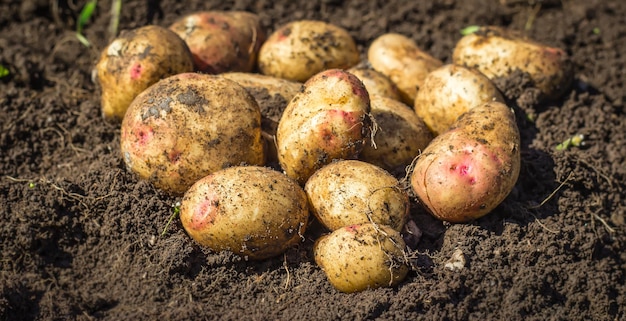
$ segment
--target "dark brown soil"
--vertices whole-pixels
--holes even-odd
[[[165,195],[127,171],[119,154],[119,127],[101,119],[98,90],[90,78],[99,51],[106,45],[110,1],[101,1],[84,34],[94,45],[87,49],[74,38],[75,19],[85,1],[6,1],[0,4],[0,63],[11,71],[0,83],[0,320],[351,320],[374,319],[397,320],[626,320],[626,194],[626,119],[624,105],[626,58],[626,1],[584,0],[346,1],[325,0],[289,1],[244,0],[232,1],[124,1],[120,28],[126,29],[152,23],[166,26],[185,13],[203,9],[242,9],[258,13],[269,30],[294,19],[309,18],[326,20],[349,29],[363,52],[376,36],[389,31],[405,34],[434,56],[448,62],[461,28],[474,24],[496,24],[523,31],[536,40],[566,49],[575,64],[575,85],[559,101],[537,104],[535,88],[522,76],[502,81],[511,105],[517,109],[522,139],[522,172],[513,193],[494,212],[470,224],[447,225],[434,220],[414,206],[412,216],[424,234],[413,256],[414,269],[398,288],[384,288],[346,295],[335,290],[312,260],[312,233],[301,246],[273,259],[251,263],[229,253],[213,253],[194,244],[176,219],[163,234],[177,198]],[[578,132],[586,136],[586,146],[557,152],[556,145]],[[443,266],[457,248],[468,258],[464,269],[454,272]]]

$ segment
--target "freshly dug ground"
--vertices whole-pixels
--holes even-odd
[[[565,49],[575,65],[575,85],[559,101],[536,103],[536,90],[523,74],[498,81],[516,112],[522,136],[522,170],[517,186],[503,204],[487,216],[469,224],[443,224],[422,212],[414,198],[411,216],[424,233],[420,243],[410,254],[413,266],[408,278],[398,286],[344,295],[333,288],[311,258],[314,237],[323,231],[313,223],[304,243],[273,259],[253,263],[230,253],[213,253],[198,246],[188,237],[177,218],[167,225],[178,198],[166,195],[127,171],[119,153],[119,126],[101,119],[99,90],[90,77],[100,50],[107,44],[111,1],[100,1],[84,32],[92,47],[87,48],[75,39],[75,20],[86,1],[4,0],[0,5],[0,64],[10,71],[0,81],[0,320],[489,320],[626,320],[626,194],[626,118],[624,105],[626,58],[626,1],[588,0],[338,1],[334,0],[280,1],[255,0],[123,1],[120,30],[152,23],[167,26],[183,14],[205,9],[233,9],[257,12],[270,32],[288,21],[305,18],[326,20],[348,29],[363,53],[374,38],[386,32],[404,33],[431,54],[448,63],[461,29],[470,25],[499,25],[522,31],[538,41]],[[574,134],[585,134],[585,146],[559,151],[554,147]],[[450,270],[444,265],[460,249],[467,261],[461,270]]]

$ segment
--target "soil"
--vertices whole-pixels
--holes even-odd
[[[407,35],[429,53],[448,63],[461,29],[469,25],[500,25],[521,31],[538,41],[565,49],[575,65],[575,84],[557,101],[537,102],[537,91],[524,75],[498,80],[516,113],[522,136],[522,169],[517,185],[507,199],[489,215],[468,224],[443,224],[423,212],[413,198],[411,216],[424,235],[411,252],[412,270],[400,286],[346,294],[335,291],[311,257],[316,228],[312,225],[305,242],[277,257],[255,263],[230,253],[213,253],[190,240],[177,218],[167,225],[179,198],[169,196],[131,174],[125,167],[119,152],[119,125],[105,122],[100,115],[99,89],[92,81],[91,72],[99,53],[109,40],[110,1],[100,1],[84,32],[92,47],[87,48],[75,39],[75,21],[85,2],[29,0],[0,2],[0,62],[10,73],[0,79],[0,320],[320,320],[486,320],[626,320],[626,195],[626,120],[624,103],[626,59],[626,1],[576,0],[355,1],[313,0],[302,1],[194,0],[181,3],[171,0],[124,1],[119,29],[129,29],[151,23],[166,26],[185,13],[207,9],[233,9],[257,12],[269,31],[289,21],[305,18],[324,20],[346,28],[356,40],[362,53],[375,37],[389,31]],[[585,145],[558,151],[554,147],[574,134],[585,134]],[[460,249],[467,262],[462,269],[450,270],[444,264]]]

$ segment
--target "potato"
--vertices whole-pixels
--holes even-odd
[[[480,106],[474,107],[460,117],[450,130],[434,138],[417,160],[410,179],[411,185],[423,206],[435,217],[450,222],[466,222],[483,216],[492,210],[503,201],[513,188],[518,178],[520,167],[520,135],[511,109],[499,102],[489,102]]]
[[[435,135],[445,132],[457,119],[461,115],[473,107],[492,101],[504,102],[503,97],[493,83],[479,71],[459,65],[447,64],[433,71],[427,76],[422,85],[421,90],[417,94],[414,105],[415,112]]]
[[[393,83],[398,87],[402,101],[407,105],[412,106],[417,92],[421,86],[428,73],[442,65],[442,62],[423,51],[416,45],[414,41],[407,37],[396,33],[388,33],[380,36],[373,41],[368,50],[367,56],[372,68],[390,78]]]
[[[481,27],[477,32],[465,36],[459,40],[454,49],[453,60],[455,64],[464,65],[478,69],[490,79],[510,76],[516,69],[528,73],[544,97],[550,99],[557,98],[571,85],[573,78],[573,68],[564,50],[537,43],[513,31],[494,26]]]
[[[412,109],[401,102],[390,98],[377,95],[370,95],[371,103],[371,113],[375,120],[378,128],[373,139],[376,145],[369,144],[364,147],[359,157],[359,159],[376,165],[391,172],[402,170],[407,166],[411,164],[413,160],[430,142],[434,137],[420,117],[418,117]]]
[[[369,142],[371,127],[371,120],[368,114],[370,110],[370,103],[369,96],[362,82],[353,75],[345,71],[337,69],[330,69],[315,75],[304,84],[303,90],[292,99],[283,113],[277,129],[277,149],[279,163],[287,175],[302,184],[318,169],[336,159],[345,159],[356,158],[365,144]]]
[[[216,74],[228,71],[236,71],[249,72],[255,69],[259,50],[266,37],[266,33],[260,22],[260,18],[256,14],[243,11],[204,11],[190,14],[181,18],[173,23],[169,28],[181,37],[188,45],[192,53],[197,70],[208,73]]]
[[[161,79],[180,73],[193,71],[193,62],[191,54],[183,40],[170,30],[157,26],[147,26],[136,29],[122,32],[120,36],[112,41],[102,52],[96,66],[97,80],[101,89],[101,105],[103,117],[108,120],[117,121],[122,120],[128,107],[135,97],[144,90]]]
[[[398,89],[394,83],[386,76],[379,72],[373,69],[365,68],[360,68],[354,67],[347,70],[361,80],[364,84],[370,96],[374,95],[378,95],[391,98],[397,100],[401,100],[400,94]]]
[[[371,164],[356,160],[341,160],[327,165],[315,172],[306,183],[305,187],[311,211],[324,226],[331,230],[336,230],[345,226],[372,222],[389,226],[400,231],[407,220],[409,212],[409,201],[408,194],[401,188],[397,179],[383,169]]]
[[[263,144],[261,139],[260,116],[259,107],[254,99],[243,87],[232,81],[221,77],[194,73],[183,73],[162,80],[142,92],[132,103],[122,123],[121,132],[121,149],[126,166],[141,178],[150,180],[157,187],[173,194],[182,194],[197,180],[211,173],[224,168],[244,163],[261,166],[264,162]]]
[[[295,81],[304,82],[314,75],[324,70],[337,68],[346,69],[355,65],[360,61],[359,52],[351,35],[343,28],[322,21],[308,20],[292,21],[274,31],[260,49],[258,62],[260,71],[264,74]]]
[[[400,283],[406,276],[409,271],[404,251],[405,244],[399,232],[388,226],[366,223],[344,227],[319,238],[314,245],[314,251],[315,261],[325,273],[330,283],[340,291],[349,293],[387,286],[394,286]]]
[[[227,250],[250,259],[259,260],[279,255],[302,240],[309,217],[306,195],[298,184],[284,175],[269,168],[254,166],[237,166],[218,171],[199,180],[185,194],[180,205],[180,218],[187,233],[198,243],[215,251]]]

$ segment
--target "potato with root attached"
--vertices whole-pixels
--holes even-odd
[[[215,171],[243,163],[255,165],[264,165],[264,153],[261,135],[259,107],[254,99],[243,87],[232,81],[216,76],[194,73],[183,73],[162,80],[145,90],[133,101],[126,114],[121,127],[121,151],[127,167],[141,178],[150,180],[157,187],[173,194],[182,194],[197,180]]]
[[[256,260],[272,257],[283,253],[290,247],[300,242],[303,238],[309,215],[306,195],[298,184],[281,173],[269,168],[254,166],[235,166],[215,172],[199,180],[185,193],[180,205],[180,219],[185,230],[198,243],[215,251],[229,251]]]
[[[338,229],[327,235],[320,237],[314,245],[314,253],[315,261],[325,273],[330,283],[340,291],[349,293],[382,287],[390,287],[399,284],[406,276],[409,270],[404,250],[405,244],[403,239],[399,232],[388,226],[366,223],[348,226]]]
[[[380,36],[373,41],[368,49],[367,56],[372,68],[390,78],[393,83],[398,87],[402,101],[407,105],[412,106],[417,93],[428,73],[442,65],[441,61],[431,56],[419,48],[413,40],[403,35],[394,33],[388,33]]]
[[[96,66],[97,80],[101,89],[101,105],[103,117],[108,120],[117,121],[122,120],[128,107],[135,97],[151,85],[164,78],[180,73],[193,71],[193,61],[189,49],[181,38],[168,29],[151,25],[132,30],[122,32],[120,36],[112,41],[102,52]]]
[[[566,54],[562,49],[547,46],[533,41],[514,31],[495,26],[486,26],[481,28],[476,32],[465,36],[459,40],[454,49],[452,58],[454,63],[477,69],[491,79],[499,77],[509,77],[514,71],[519,70],[529,74],[535,85],[541,92],[544,98],[551,99],[557,98],[571,85],[573,78],[573,69],[571,63]]]
[[[445,132],[457,119],[461,115],[473,107],[492,101],[496,101],[504,103],[504,99],[496,87],[487,77],[477,70],[458,65],[448,64],[433,71],[427,76],[420,90],[417,94],[414,105],[415,112],[435,135]]]
[[[361,80],[365,86],[370,96],[378,95],[391,98],[400,101],[401,99],[399,91],[397,87],[388,77],[377,71],[373,69],[367,68],[360,68],[354,67],[347,70]]]
[[[373,137],[374,144],[365,145],[359,157],[359,159],[376,165],[391,172],[403,171],[423,149],[424,150],[433,138],[433,135],[426,125],[422,120],[412,109],[401,102],[390,98],[377,95],[370,95],[371,103],[371,113],[376,122],[377,129]]]
[[[421,204],[433,215],[442,220],[452,222],[466,222],[484,216],[501,203],[511,191],[516,183],[520,169],[520,137],[513,111],[501,102],[489,102],[471,109],[460,117],[450,130],[435,137],[417,160],[410,179],[411,185]]]
[[[345,226],[371,222],[386,225],[400,231],[407,220],[409,212],[409,200],[408,195],[401,187],[397,179],[382,168],[368,163],[356,160],[340,160],[327,165],[315,172],[305,184],[305,191],[308,197],[311,211],[324,226],[331,230],[336,230]]]
[[[370,142],[369,138],[371,133],[370,104],[369,96],[362,82],[353,75],[343,70],[331,69],[322,72],[314,76],[305,83],[303,89],[290,101],[279,122],[276,136],[277,144],[278,158],[280,165],[287,175],[303,185],[315,171],[336,159],[355,159],[366,144]]]
[[[177,34],[187,43],[193,56],[196,69],[205,73],[216,74],[228,71],[235,71],[250,72],[255,69],[259,50],[266,37],[266,33],[260,22],[260,18],[254,13],[242,11],[203,11],[187,15],[174,22],[169,28]]]
[[[360,57],[357,47],[351,35],[343,28],[323,21],[307,20],[300,20],[291,22],[274,31],[260,49],[258,63],[260,71],[264,74],[295,81],[304,82],[314,75],[324,70],[331,69],[346,69],[358,64]]]

